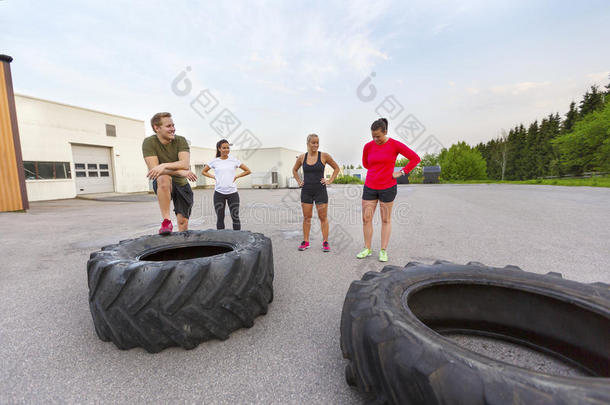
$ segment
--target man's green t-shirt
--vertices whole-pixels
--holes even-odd
[[[176,135],[174,139],[169,144],[165,145],[161,143],[156,135],[152,135],[144,139],[142,146],[143,157],[157,156],[160,164],[163,163],[171,163],[179,160],[178,153],[183,151],[190,152],[189,145],[184,137]],[[179,185],[183,185],[187,184],[187,179],[184,177],[176,176],[172,176],[172,183]]]

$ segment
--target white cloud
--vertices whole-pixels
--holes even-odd
[[[265,86],[275,92],[276,92],[289,95],[293,95],[298,93],[297,89],[294,89],[289,87],[283,83],[278,81],[266,80],[258,80],[257,82]]]
[[[610,75],[610,71],[607,71],[603,72],[591,73],[587,75],[587,78],[599,84],[604,83],[604,84],[608,82]]]
[[[267,143],[287,142],[286,131],[307,133],[312,122],[323,122],[337,134],[338,145],[363,128],[362,122],[374,116],[374,105],[393,91],[412,112],[425,119],[425,127],[452,142],[451,137],[493,134],[499,125],[510,125],[556,111],[565,112],[571,99],[578,101],[591,84],[608,84],[609,55],[596,51],[603,48],[601,35],[591,35],[590,22],[578,16],[567,16],[575,29],[562,38],[560,17],[539,22],[546,35],[523,29],[521,16],[531,16],[527,2],[470,0],[436,0],[331,2],[316,0],[309,2],[211,2],[204,6],[191,2],[137,1],[123,4],[92,1],[74,4],[61,0],[55,3],[3,2],[1,41],[16,60],[12,65],[16,87],[30,94],[126,115],[145,117],[160,107],[181,114],[181,129],[206,139],[209,128],[189,108],[190,97],[177,97],[169,90],[172,79],[187,66],[193,67],[190,76],[194,93],[209,87],[223,106],[230,109]],[[364,104],[355,97],[355,87],[374,70],[377,74],[374,84],[380,93],[374,103]],[[570,51],[571,43],[590,43],[590,47],[575,46],[579,56],[557,64],[557,42]],[[519,41],[519,65],[508,64],[511,41]],[[571,6],[557,6],[557,12],[567,12]],[[185,129],[188,116],[195,124]],[[438,110],[445,112],[439,120]]]
[[[545,81],[543,82],[521,82],[512,84],[500,85],[491,86],[490,90],[494,93],[500,94],[504,94],[508,93],[510,94],[517,95],[526,92],[530,90],[548,86],[552,83],[549,81]]]

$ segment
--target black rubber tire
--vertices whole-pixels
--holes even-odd
[[[96,332],[102,341],[111,341],[120,349],[142,347],[149,352],[157,352],[174,345],[193,350],[201,342],[211,339],[226,340],[231,332],[242,327],[251,327],[256,316],[267,313],[268,305],[273,299],[273,279],[274,273],[272,244],[270,239],[259,233],[227,230],[175,232],[167,236],[148,236],[122,241],[118,244],[104,247],[101,251],[92,253],[87,264],[90,308]],[[164,254],[168,249],[191,248],[202,245],[209,246],[210,252],[232,250],[210,256],[187,259],[154,261],[141,259]]]
[[[562,279],[560,274],[542,275],[522,271],[517,267],[494,268],[471,262],[466,265],[438,261],[431,265],[410,262],[406,267],[386,266],[380,273],[370,272],[351,284],[344,303],[341,322],[341,346],[344,357],[350,360],[346,370],[346,381],[367,394],[374,403],[409,404],[610,404],[610,287],[604,283],[584,284]],[[508,364],[462,348],[438,332],[477,334],[524,344],[557,356],[579,367],[592,377],[566,377],[543,374]]]

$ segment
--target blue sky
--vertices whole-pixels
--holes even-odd
[[[193,145],[213,147],[219,136],[209,125],[218,111],[227,108],[242,122],[236,133],[248,128],[264,147],[283,146],[304,151],[306,134],[319,133],[322,150],[330,152],[339,163],[359,163],[362,145],[370,140],[370,124],[377,117],[376,108],[390,95],[403,106],[403,112],[390,122],[391,132],[404,118],[411,114],[426,128],[422,136],[406,143],[421,154],[420,142],[431,135],[446,147],[462,139],[472,144],[490,139],[520,122],[528,123],[554,112],[565,113],[571,100],[578,100],[591,84],[607,85],[610,72],[610,2],[604,0],[574,1],[365,1],[249,2],[67,1],[40,2],[20,0],[0,0],[0,52],[13,56],[12,70],[15,92],[147,120],[157,111],[172,111],[179,133],[190,139]],[[218,100],[218,107],[208,116],[199,116],[190,105],[204,88]],[[365,103],[357,96],[356,89],[373,71],[377,98]],[[181,97],[172,91],[172,82],[188,65],[191,92]]]

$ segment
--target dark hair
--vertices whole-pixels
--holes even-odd
[[[156,126],[160,126],[162,118],[170,118],[172,117],[170,113],[168,112],[159,112],[154,115],[151,119],[151,126],[154,132],[156,132],[155,127]]]
[[[385,118],[380,118],[372,123],[371,128],[372,131],[378,130],[382,130],[383,132],[387,132],[388,126],[388,120]]]
[[[220,157],[220,149],[221,145],[225,143],[229,144],[229,142],[225,139],[221,139],[221,140],[217,142],[216,147],[216,156],[217,158]]]

